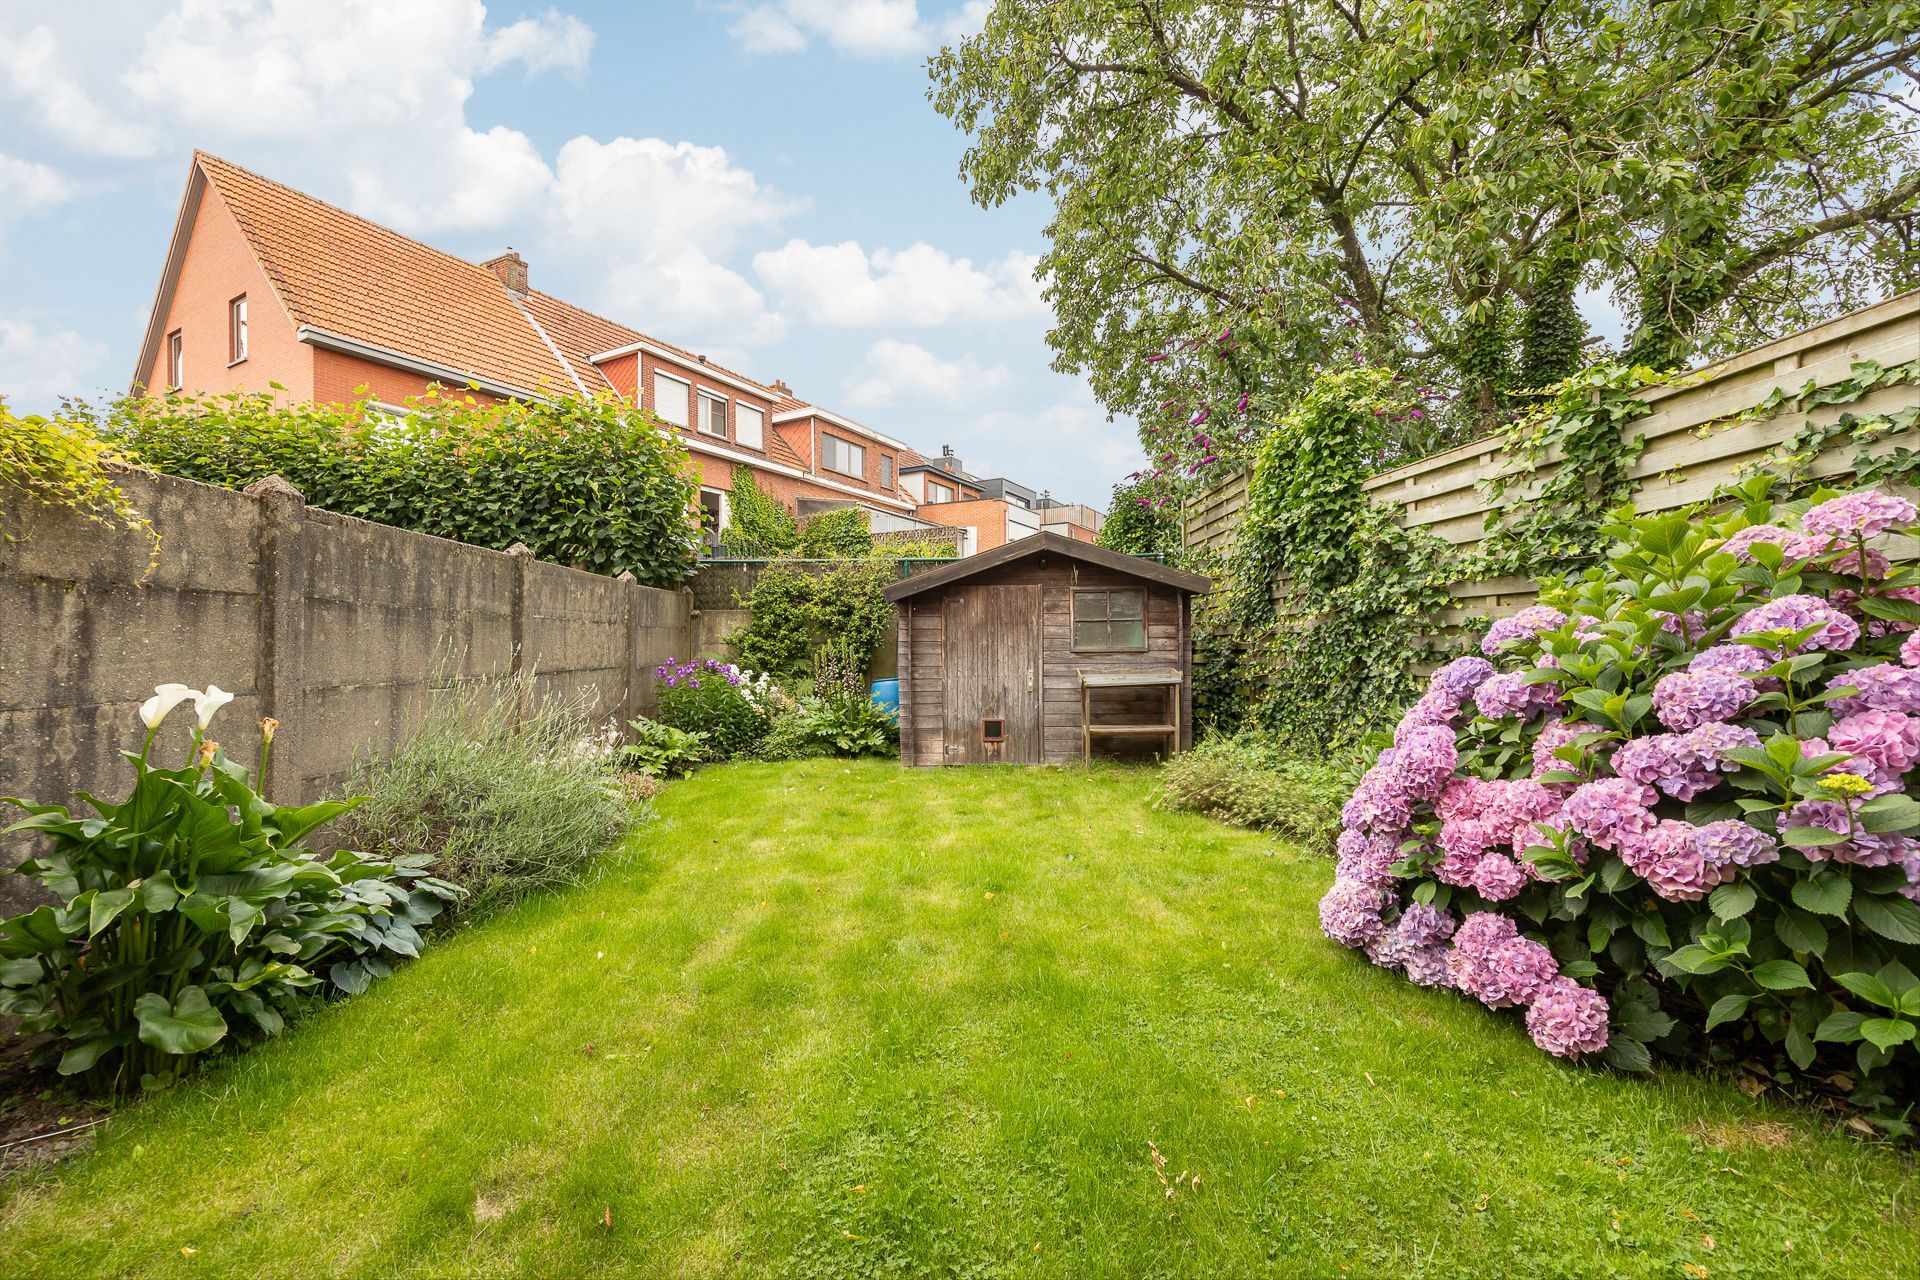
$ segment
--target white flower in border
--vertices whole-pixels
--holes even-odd
[[[208,727],[212,718],[219,709],[234,700],[235,694],[220,689],[217,685],[210,684],[204,693],[192,693],[196,706],[199,726],[203,731]]]
[[[189,699],[198,699],[204,696],[201,692],[179,683],[167,683],[155,687],[154,695],[146,700],[139,709],[139,717],[149,730],[156,729],[175,706]]]

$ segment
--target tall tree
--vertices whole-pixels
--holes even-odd
[[[1059,369],[1085,373],[1109,409],[1137,413],[1153,447],[1214,449],[1208,422],[1248,390],[1284,396],[1328,363],[1381,359],[1460,394],[1454,423],[1468,430],[1499,414],[1513,389],[1577,360],[1579,333],[1571,298],[1583,281],[1638,302],[1633,355],[1662,362],[1771,335],[1916,278],[1919,193],[1911,96],[1900,96],[1920,52],[1920,4],[1912,0],[1480,0],[998,0],[978,34],[933,59],[934,104],[973,136],[961,172],[983,205],[1044,189],[1057,207],[1041,267],[1058,322],[1051,335]]]

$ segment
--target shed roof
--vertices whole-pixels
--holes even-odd
[[[888,600],[899,601],[921,593],[958,582],[1003,565],[1035,555],[1057,554],[1191,593],[1207,592],[1213,585],[1210,578],[1056,534],[1043,532],[1014,540],[992,550],[892,584],[883,591]]]

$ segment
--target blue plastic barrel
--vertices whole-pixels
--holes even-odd
[[[899,706],[899,681],[896,677],[874,681],[871,686],[870,695],[873,702],[896,714]]]

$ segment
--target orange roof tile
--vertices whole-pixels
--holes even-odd
[[[295,323],[342,335],[528,390],[572,391],[574,382],[511,301],[492,270],[447,254],[206,153],[196,151],[194,159],[239,224]]]

